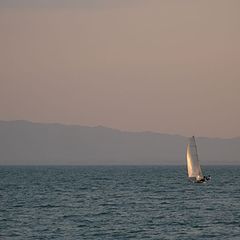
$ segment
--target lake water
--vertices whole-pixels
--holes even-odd
[[[77,167],[6,167],[0,167],[0,239],[25,239],[100,239],[104,240],[144,239],[218,239],[240,239],[240,166],[213,166],[203,167],[204,174],[212,176],[212,180],[205,184],[193,184],[187,180],[185,166],[159,166]]]

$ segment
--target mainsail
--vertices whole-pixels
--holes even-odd
[[[191,178],[196,178],[194,179],[199,180],[203,179],[203,176],[199,161],[197,152],[197,148],[194,136],[189,139],[189,143],[187,146],[187,163],[188,177]]]

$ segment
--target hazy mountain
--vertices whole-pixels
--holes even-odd
[[[185,153],[187,141],[187,137],[149,132],[128,132],[102,127],[89,127],[74,125],[50,124],[34,123],[26,121],[0,121],[0,164],[4,165],[21,164],[32,164],[37,165],[44,164],[76,164],[83,165],[122,164],[150,164],[176,164],[181,165],[185,164]],[[197,138],[198,149],[200,158],[202,164],[240,164],[240,138],[228,139],[223,139]]]

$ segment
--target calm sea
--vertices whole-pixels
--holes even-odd
[[[0,167],[0,239],[25,239],[100,239],[104,240],[111,239],[115,240],[136,239],[218,239],[240,239],[240,166],[215,166],[203,167],[203,173],[212,175],[212,180],[206,184],[194,184],[187,181],[185,167],[181,166],[167,167],[157,166],[90,167],[6,167]]]

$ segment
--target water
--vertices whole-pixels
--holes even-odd
[[[27,239],[115,239],[195,239],[240,239],[240,167],[206,167],[202,170],[207,174],[211,174],[212,180],[206,184],[193,184],[187,181],[185,174],[185,167],[161,167],[157,166],[147,167],[140,167],[0,167],[0,239],[6,240]]]

